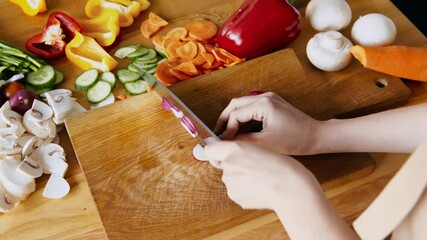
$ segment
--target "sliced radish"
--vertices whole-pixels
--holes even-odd
[[[115,98],[112,92],[106,99],[101,102],[96,104],[93,104],[89,107],[92,109],[94,109],[104,106],[111,104],[115,102]]]
[[[43,196],[47,198],[54,199],[59,199],[64,197],[68,194],[70,190],[70,186],[68,182],[61,176],[54,173],[50,176],[50,177],[43,192]]]
[[[201,161],[209,161],[205,153],[205,151],[203,147],[199,144],[197,144],[193,149],[192,154],[193,152],[193,156],[196,160]]]
[[[32,178],[36,178],[40,177],[43,173],[43,169],[42,165],[38,162],[26,156],[22,162],[18,165],[17,170],[19,173],[27,177]]]

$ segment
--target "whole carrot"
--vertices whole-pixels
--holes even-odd
[[[400,46],[369,47],[365,47],[358,45],[356,45],[350,48],[350,51],[355,58],[360,61],[363,66],[367,68],[394,76],[412,80],[427,82],[427,48],[418,47]]]

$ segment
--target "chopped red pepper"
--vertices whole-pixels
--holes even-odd
[[[53,12],[49,17],[46,24],[43,29],[42,33],[37,34],[26,41],[26,46],[27,50],[33,53],[42,58],[47,59],[53,59],[61,57],[65,55],[65,47],[67,43],[71,41],[74,37],[76,32],[82,32],[82,28],[73,18],[66,14],[61,12]]]

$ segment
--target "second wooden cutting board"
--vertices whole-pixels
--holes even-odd
[[[199,162],[193,159],[191,152],[197,141],[192,139],[170,112],[161,110],[160,100],[153,92],[131,98],[100,109],[96,109],[67,120],[66,126],[76,154],[89,185],[107,233],[111,239],[138,239],[142,235],[147,239],[168,239],[192,236],[198,238],[233,226],[266,213],[265,211],[245,211],[228,199],[226,192],[220,178],[221,172],[215,169],[205,162]],[[205,122],[212,123],[211,118],[216,117],[228,103],[228,97],[245,95],[254,90],[274,90],[282,96],[298,103],[310,103],[315,95],[293,50],[287,49],[193,80],[173,88],[185,102],[191,102],[191,108],[196,109]],[[374,163],[366,154],[344,154],[316,156],[300,159],[322,182],[346,175],[350,178],[364,176],[372,171]],[[321,112],[335,107],[333,103],[320,101],[316,103]]]

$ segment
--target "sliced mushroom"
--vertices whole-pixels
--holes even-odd
[[[31,154],[30,157],[31,158],[40,162],[41,162],[44,157],[51,157],[64,158],[65,156],[64,150],[60,145],[52,143],[45,145],[40,147]]]
[[[29,178],[22,175],[17,172],[17,169],[20,163],[20,161],[9,159],[5,159],[0,162],[0,182],[6,190],[9,193],[19,200],[23,200],[27,198],[29,194],[35,191],[35,181],[33,178]]]
[[[44,141],[42,138],[35,136],[33,136],[28,140],[22,148],[22,154],[23,156],[27,156],[34,152],[34,151],[44,143]]]
[[[56,174],[52,174],[49,179],[43,192],[43,196],[47,198],[54,199],[59,199],[64,197],[68,194],[70,190],[70,186],[68,182],[62,177]]]
[[[17,170],[18,172],[27,177],[32,178],[36,178],[40,177],[43,173],[43,168],[41,164],[37,161],[30,158],[31,157],[26,156],[22,162],[18,165]]]
[[[0,212],[5,213],[9,212],[10,211],[17,205],[18,201],[17,199],[16,199],[6,191],[2,185],[0,183]]]
[[[25,143],[33,137],[35,136],[33,135],[28,133],[24,133],[21,137],[19,137],[17,141],[18,145],[18,146],[23,147],[24,147]]]
[[[14,154],[2,157],[0,157],[0,160],[13,160],[19,162],[21,161],[22,157],[21,153],[17,153],[19,154]]]
[[[64,176],[68,169],[68,165],[65,161],[65,158],[63,150],[59,145],[55,144],[48,144],[48,145],[40,147],[30,155],[30,158],[37,161],[41,163],[43,167],[43,172],[47,174],[55,173],[59,175]]]
[[[18,137],[22,136],[25,131],[25,129],[22,123],[22,116],[19,114],[11,110],[3,110],[5,111],[0,111],[0,119],[9,126],[16,126],[16,134]]]
[[[12,155],[20,154],[22,150],[22,148],[20,147],[16,147],[12,149],[6,149],[0,148],[0,157],[4,157]]]
[[[40,95],[41,97],[46,98],[46,94],[48,94],[53,97],[54,96],[59,95],[63,95],[71,97],[72,95],[72,91],[71,91],[67,89],[56,89],[49,91]]]
[[[60,120],[65,118],[70,114],[73,109],[73,105],[74,101],[73,100],[72,101],[70,96],[64,95],[52,95],[48,93],[45,93],[46,98],[49,105],[53,110],[54,114],[54,118],[57,120]]]
[[[30,110],[30,115],[31,119],[37,122],[44,122],[51,118],[53,116],[53,112],[52,108],[48,105],[36,99],[35,99],[33,103],[32,107]]]
[[[16,125],[11,127],[5,128],[0,128],[0,148],[7,149],[13,149],[17,144],[18,136],[16,135],[17,129]]]
[[[1,114],[6,110],[11,110],[10,104],[9,101],[5,102],[0,108],[0,114]],[[0,128],[3,128],[8,127],[7,123],[5,121],[4,122],[0,116]]]
[[[53,127],[54,123],[48,123],[53,120],[50,119],[42,123],[37,123],[33,121],[32,120],[30,114],[31,116],[31,111],[27,111],[24,115],[23,122],[25,127],[28,132],[32,134],[41,138],[45,138],[49,137],[49,133],[53,130],[49,130],[50,127]]]

